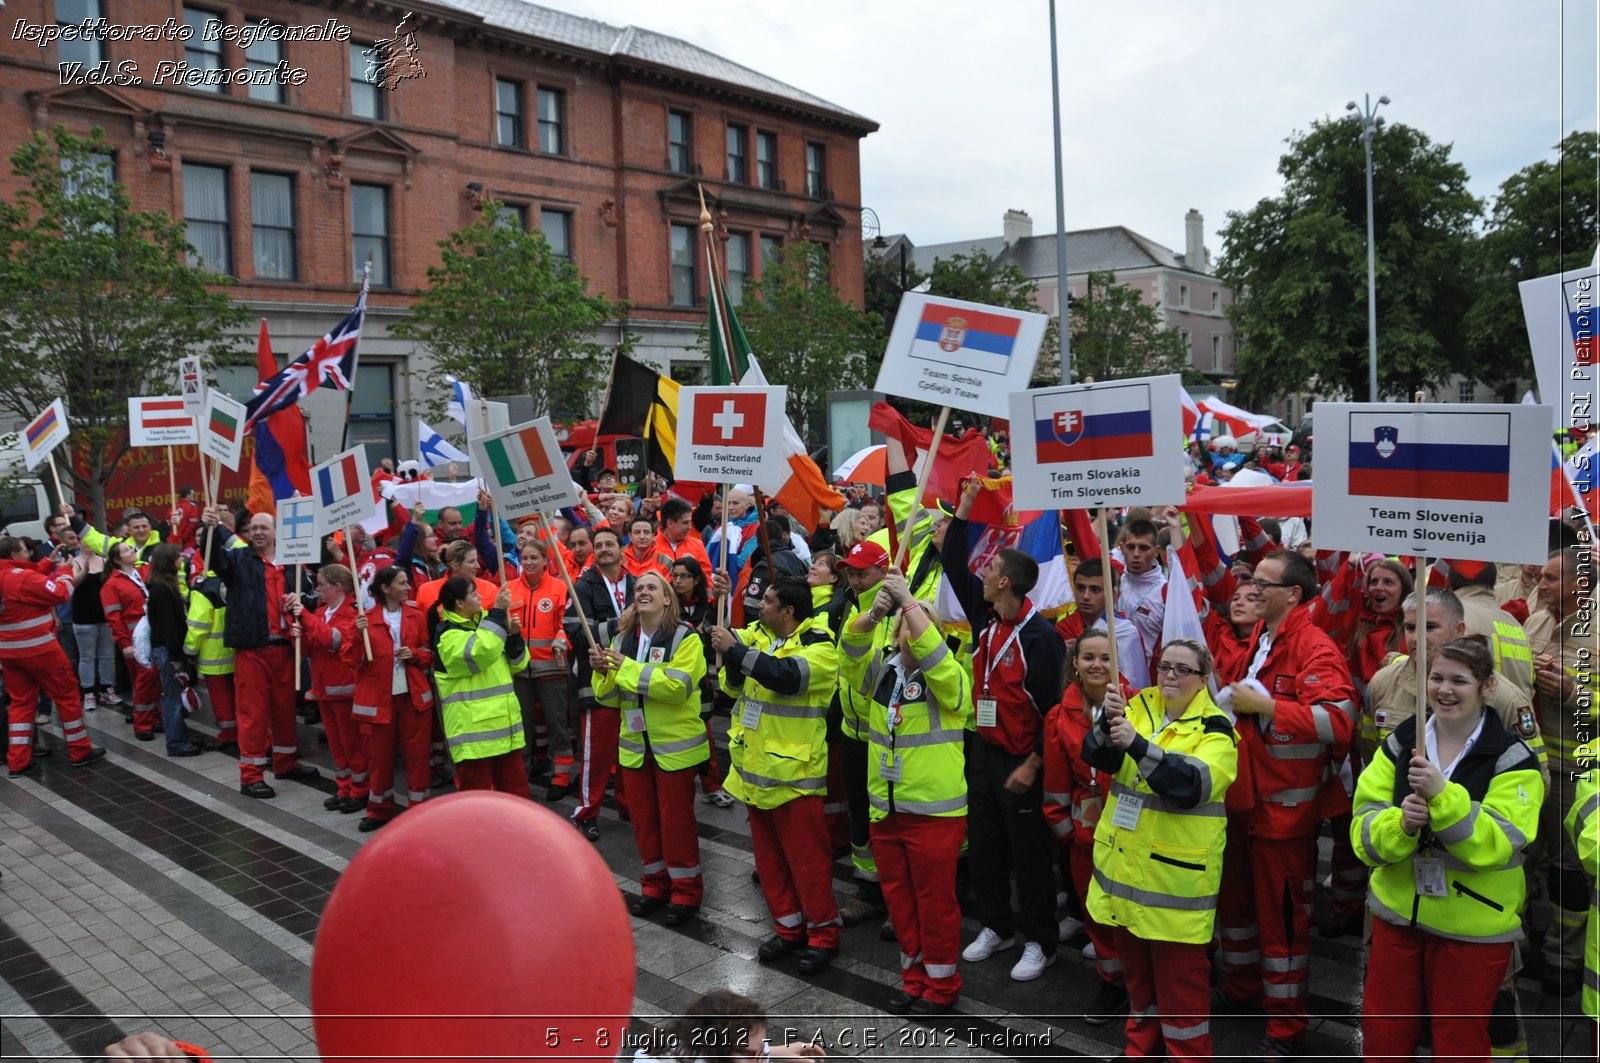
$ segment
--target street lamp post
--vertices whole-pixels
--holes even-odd
[[[1073,379],[1068,298],[1067,256],[1065,235],[1064,180],[1062,157],[1062,142],[1058,52],[1056,36],[1056,15],[1055,0],[1050,0],[1049,9],[1055,166],[1055,187],[1057,222],[1056,243],[1058,274],[1058,297],[1059,345],[1062,384],[1071,384]]]
[[[1368,296],[1369,368],[1369,402],[1379,402],[1378,387],[1374,218],[1373,213],[1373,137],[1383,126],[1384,120],[1377,116],[1377,108],[1391,103],[1389,96],[1380,96],[1376,104],[1372,103],[1369,93],[1364,98],[1365,107],[1360,107],[1353,101],[1347,103],[1347,112],[1356,112],[1355,117],[1360,124],[1365,151],[1366,170],[1365,175],[1366,185]]]

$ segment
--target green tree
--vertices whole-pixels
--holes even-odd
[[[1594,177],[1600,166],[1600,134],[1589,131],[1569,134],[1556,148],[1557,158],[1535,162],[1509,177],[1500,187],[1484,231],[1475,248],[1476,299],[1467,317],[1468,344],[1484,383],[1505,389],[1519,379],[1532,379],[1533,370],[1518,285],[1521,281],[1587,266],[1600,239],[1600,188]]]
[[[1277,167],[1285,182],[1282,194],[1228,215],[1219,274],[1239,295],[1228,313],[1245,342],[1237,361],[1240,400],[1250,405],[1287,392],[1314,391],[1368,398],[1365,165],[1360,126],[1355,120],[1316,121],[1308,133],[1293,135]],[[1407,395],[1416,388],[1439,383],[1455,373],[1477,374],[1464,357],[1465,319],[1473,294],[1470,260],[1473,223],[1482,206],[1467,190],[1467,171],[1450,157],[1450,145],[1434,144],[1423,132],[1403,125],[1391,125],[1373,138],[1376,251],[1379,391],[1386,396]]]
[[[530,394],[535,415],[586,416],[609,365],[611,348],[592,339],[604,325],[623,316],[628,306],[588,292],[585,278],[570,261],[555,254],[542,235],[508,222],[514,217],[490,200],[478,220],[440,240],[441,265],[428,268],[428,287],[408,316],[391,330],[395,335],[427,344],[434,356],[433,385],[447,393],[444,377],[450,375],[469,383],[477,394]],[[631,348],[631,335],[620,345],[624,351]]]
[[[230,329],[242,326],[246,315],[225,293],[229,280],[189,264],[185,227],[165,214],[133,211],[125,187],[114,182],[103,162],[112,152],[100,128],[80,139],[58,126],[49,135],[33,132],[10,156],[13,174],[24,183],[9,200],[0,200],[0,383],[0,411],[28,419],[57,397],[64,399],[72,435],[55,457],[64,485],[87,496],[96,521],[104,520],[104,503],[112,478],[135,467],[126,438],[128,397],[176,392],[178,359],[196,353],[211,367],[227,357]]]
[[[899,253],[886,257],[868,252],[865,257],[864,282],[864,303],[866,311],[877,315],[882,324],[885,339],[891,330],[904,292],[917,290],[928,278],[909,258],[909,248],[903,264]]]
[[[982,249],[975,249],[969,254],[959,254],[935,261],[929,280],[929,294],[1018,310],[1043,312],[1036,299],[1037,285],[1015,263],[1003,263]],[[1031,380],[1031,387],[1055,384],[1060,382],[1059,320],[1053,317],[1048,324]]]
[[[1090,273],[1085,296],[1073,298],[1070,304],[1073,367],[1075,379],[1093,378],[1098,381],[1141,376],[1181,373],[1191,382],[1204,378],[1192,366],[1192,359],[1178,333],[1166,327],[1154,306],[1145,302],[1136,290],[1116,282],[1111,271]]]
[[[802,437],[813,445],[824,437],[827,392],[869,387],[882,347],[881,323],[876,315],[859,310],[841,298],[828,281],[829,270],[826,249],[810,240],[787,243],[737,309],[752,349],[770,383],[788,386],[788,415]]]

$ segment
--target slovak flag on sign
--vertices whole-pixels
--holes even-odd
[[[730,389],[724,392],[707,389],[699,394],[695,407],[691,436],[693,445],[703,447],[741,447],[758,448],[764,446],[769,394],[763,391],[743,392]]]
[[[1037,460],[1042,465],[1150,457],[1154,448],[1149,388],[1143,384],[1093,391],[1046,396],[1035,401],[1034,432]]]
[[[1350,414],[1348,490],[1351,495],[1408,499],[1508,502],[1510,498],[1511,427],[1509,417],[1492,413],[1432,411],[1422,419],[1363,412]]]

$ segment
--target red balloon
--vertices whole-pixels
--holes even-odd
[[[362,1056],[393,1061],[512,1058],[571,1059],[618,1054],[632,1007],[636,965],[630,920],[612,874],[592,846],[559,815],[525,798],[497,792],[466,792],[430,800],[393,822],[363,848],[338,880],[323,914],[312,957],[311,996],[317,1044],[324,1060]]]

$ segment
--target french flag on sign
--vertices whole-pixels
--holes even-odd
[[[915,336],[913,351],[916,356],[928,360],[1002,373],[1006,371],[1017,341],[1022,318],[930,302],[924,306]]]
[[[1511,419],[1501,412],[1429,412],[1417,414],[1350,413],[1348,490],[1351,495],[1418,500],[1506,502],[1510,499]]]
[[[319,500],[322,506],[327,507],[365,490],[362,474],[355,453],[351,452],[325,467],[319,470],[318,481]]]
[[[702,391],[696,396],[691,434],[693,446],[710,448],[721,447],[760,448],[764,445],[768,395],[764,392],[750,392],[731,390],[726,392]]]
[[[1054,464],[1133,459],[1153,456],[1154,448],[1150,387],[1145,384],[1128,384],[1067,393],[1040,396],[1034,400],[1034,433],[1037,461],[1042,464]]]

